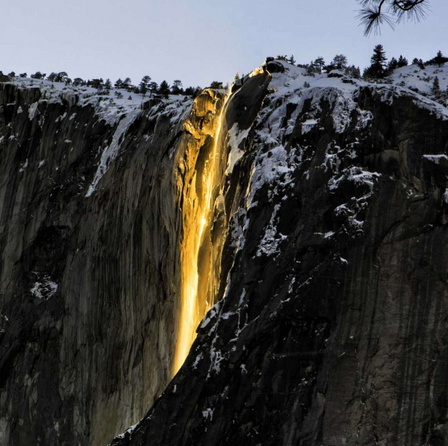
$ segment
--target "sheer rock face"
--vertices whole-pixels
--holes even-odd
[[[221,121],[219,178],[213,192],[214,212],[206,238],[209,277],[199,279],[207,295],[217,303],[204,318],[185,364],[168,386],[178,327],[181,277],[180,248],[188,224],[194,224],[201,184],[197,174],[216,135],[217,121],[224,102],[222,92],[207,90],[193,104],[179,105],[177,111],[165,104],[153,104],[123,124],[106,125],[91,106],[80,107],[75,98],[46,103],[39,90],[0,83],[0,237],[1,249],[0,293],[0,445],[106,445],[119,432],[139,420],[165,388],[141,422],[112,441],[114,446],[247,445],[448,445],[446,364],[447,360],[447,234],[448,114],[437,105],[407,89],[343,79],[315,79],[303,76],[303,70],[277,61],[273,70],[259,69],[235,85]],[[119,150],[108,158],[115,137]]]
[[[92,106],[80,107],[76,96],[47,101],[38,88],[24,89],[12,84],[0,84],[0,219],[1,266],[0,277],[0,445],[104,445],[115,435],[140,419],[171,379],[171,366],[178,322],[180,270],[179,263],[179,240],[182,233],[181,204],[185,190],[184,176],[193,168],[203,134],[198,140],[186,131],[176,112],[189,112],[191,100],[174,107],[161,102],[121,123],[106,125]],[[212,123],[220,104],[212,94],[203,94],[189,117],[191,132],[205,120]],[[114,146],[119,149],[108,161],[106,156]],[[91,186],[99,172],[100,177],[95,190]],[[96,169],[101,160],[104,170]]]
[[[352,89],[316,88],[284,93],[291,80],[275,72],[270,89],[247,120],[248,105],[239,99],[252,96],[253,78],[231,97],[225,117],[227,130],[239,123],[236,137],[245,153],[223,181],[228,223],[222,261],[221,287],[216,304],[204,318],[185,364],[141,422],[113,441],[113,446],[202,445],[387,445],[448,445],[446,405],[447,323],[447,206],[446,192],[448,121],[428,101],[408,91],[389,86],[375,86],[358,83]],[[231,137],[223,141],[223,150],[232,149]]]

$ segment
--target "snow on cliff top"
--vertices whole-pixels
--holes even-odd
[[[439,77],[440,89],[445,91],[448,87],[448,63],[442,66],[429,65],[422,69],[415,65],[410,65],[396,69],[390,78],[395,85],[399,85],[419,92],[423,94],[430,94],[433,83],[436,76]]]
[[[84,86],[68,86],[63,82],[55,82],[37,79],[16,77],[15,79],[9,82],[14,84],[21,88],[40,88],[42,96],[40,101],[59,102],[64,99],[71,103],[75,103],[80,106],[92,105],[96,110],[97,115],[111,125],[115,125],[125,116],[129,114],[135,114],[137,110],[141,110],[144,103],[150,100],[151,97],[120,89],[113,88],[109,91],[100,91],[95,88]],[[178,118],[182,115],[186,107],[192,106],[192,100],[190,96],[176,95],[169,95],[167,98],[163,98],[158,105],[163,105],[163,111],[173,114],[173,119]],[[116,92],[121,93],[122,97],[120,98],[116,96]],[[37,103],[33,104],[37,108]]]
[[[428,109],[442,119],[448,120],[448,102],[443,105],[433,100],[431,93],[434,78],[438,76],[441,92],[448,89],[448,63],[441,67],[430,65],[421,70],[416,64],[396,69],[392,75],[377,83],[373,83],[343,75],[341,71],[335,70],[329,73],[316,74],[312,76],[307,74],[307,70],[277,59],[275,62],[281,64],[286,71],[282,73],[274,73],[269,89],[274,90],[276,98],[283,98],[290,102],[301,101],[303,94],[311,95],[310,90],[335,89],[347,99],[353,98],[353,93],[361,87],[369,86],[375,88],[380,93],[383,100],[391,103],[394,97],[410,96],[415,98],[415,103],[420,107]],[[315,91],[311,94],[315,97],[319,93]],[[252,73],[257,73],[258,68]]]
[[[134,121],[143,113],[152,115],[159,114],[168,116],[173,126],[178,124],[188,114],[193,102],[191,96],[173,95],[153,101],[152,104],[144,104],[152,99],[140,94],[129,92],[124,89],[115,89],[99,91],[95,88],[84,86],[68,86],[63,82],[54,82],[46,80],[18,77],[9,82],[23,89],[34,88],[39,88],[41,92],[41,98],[36,102],[29,105],[28,114],[30,120],[34,120],[39,104],[43,102],[58,103],[64,100],[71,104],[83,107],[89,105],[95,108],[97,116],[111,126],[116,126],[112,141],[108,146],[104,148],[93,180],[87,192],[86,197],[90,197],[96,190],[99,182],[107,171],[111,162],[117,157],[125,134]],[[56,119],[65,119],[66,113],[64,114]],[[122,97],[117,97],[116,92],[121,93]]]
[[[251,171],[245,209],[232,220],[232,244],[240,249],[245,244],[245,234],[252,208],[258,206],[258,191],[266,187],[269,199],[273,201],[276,196],[282,200],[294,193],[294,174],[300,166],[309,166],[304,174],[307,179],[311,169],[330,169],[334,174],[328,182],[329,191],[335,191],[342,181],[361,183],[369,188],[370,192],[355,200],[354,205],[342,204],[351,213],[346,223],[357,233],[362,230],[363,222],[358,214],[365,206],[372,193],[373,186],[381,173],[365,171],[361,166],[351,165],[340,172],[338,157],[343,156],[354,159],[356,155],[354,142],[344,155],[340,155],[335,145],[329,144],[322,164],[316,167],[311,164],[314,156],[313,145],[289,145],[290,138],[300,125],[302,135],[325,124],[321,122],[323,101],[330,104],[329,111],[332,117],[334,131],[341,134],[352,124],[358,129],[368,128],[374,116],[371,112],[363,109],[357,101],[359,89],[365,87],[373,89],[380,99],[389,104],[401,96],[410,97],[417,106],[428,110],[439,118],[448,120],[448,109],[429,97],[434,76],[438,75],[442,91],[448,84],[448,67],[427,67],[424,71],[413,65],[396,70],[391,77],[380,83],[368,82],[348,76],[340,71],[311,75],[305,69],[278,60],[266,64],[272,75],[267,97],[252,127],[255,153]],[[279,246],[286,238],[278,229],[278,208],[274,207],[271,217],[260,242],[256,256],[273,256],[279,252]],[[245,135],[236,127],[230,138],[231,152],[241,149],[240,143],[251,129],[244,129]],[[264,68],[260,67],[238,82],[244,84],[247,79],[263,72]],[[440,162],[440,159],[427,158],[434,162]],[[240,156],[231,166],[239,161]]]

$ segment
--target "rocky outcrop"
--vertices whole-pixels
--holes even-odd
[[[447,444],[445,363],[447,355],[447,291],[446,170],[448,130],[447,114],[435,104],[405,89],[332,79],[337,85],[304,86],[301,71],[289,66],[287,75],[274,73],[267,96],[248,114],[247,104],[238,104],[238,98],[254,94],[244,83],[227,105],[241,112],[236,117],[227,115],[229,134],[222,151],[235,150],[235,140],[244,152],[223,183],[229,225],[224,248],[219,301],[201,322],[197,338],[183,367],[141,423],[114,440],[113,446],[242,444],[251,445],[399,445]]]

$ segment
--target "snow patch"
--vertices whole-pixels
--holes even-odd
[[[240,131],[239,128],[238,123],[235,123],[229,131],[229,144],[231,149],[228,157],[227,168],[225,174],[230,175],[233,171],[235,164],[241,159],[245,152],[239,148],[241,144],[245,141],[250,131],[250,128],[245,130]]]
[[[265,230],[264,236],[259,244],[256,254],[257,257],[261,257],[262,255],[269,256],[279,253],[279,246],[281,242],[288,238],[282,234],[277,231],[277,222],[278,218],[277,216],[280,209],[280,204],[274,205],[274,207],[269,224],[268,225]]]
[[[30,291],[32,295],[40,299],[48,300],[57,292],[58,288],[58,284],[52,281],[48,275],[44,275],[40,280],[41,281],[36,281]]]
[[[112,139],[112,143],[104,149],[97,171],[86,195],[86,199],[94,193],[99,182],[103,176],[107,171],[110,164],[117,156],[126,133],[129,128],[140,114],[140,110],[135,110],[131,113],[122,119],[117,127]]]
[[[440,155],[423,155],[423,158],[427,159],[427,160],[439,165],[442,160],[448,162],[448,156],[443,154],[438,154]]]
[[[212,408],[208,408],[203,411],[202,410],[202,414],[205,420],[208,421],[208,420],[211,421],[213,420],[213,416],[214,410]]]
[[[318,120],[314,119],[307,119],[306,121],[302,123],[302,133],[309,133],[319,122]]]
[[[124,438],[126,434],[131,435],[135,430],[138,425],[138,422],[130,427],[124,432],[116,437],[114,438],[122,439]]]
[[[39,103],[38,101],[29,106],[28,113],[30,121],[31,120],[33,120],[36,114]]]

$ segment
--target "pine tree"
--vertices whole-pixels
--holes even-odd
[[[194,90],[193,98],[195,98],[200,95],[203,89],[199,86],[197,86]],[[244,78],[244,75],[240,76],[243,78]]]
[[[361,76],[360,68],[353,65],[348,67],[347,67],[344,72],[347,75],[354,78],[359,79]]]
[[[131,78],[127,77],[123,82],[123,88],[124,88],[129,92],[131,92],[133,88],[132,83],[132,82]]]
[[[144,75],[142,79],[139,86],[139,89],[142,95],[145,96],[148,90],[149,85],[151,80],[151,77],[147,75]]]
[[[432,93],[436,98],[440,96],[441,91],[440,88],[440,84],[438,76],[435,76],[432,87]]]
[[[314,60],[311,64],[314,68],[316,71],[314,71],[320,74],[322,71],[325,65],[325,61],[323,57],[321,56],[320,56]]]
[[[115,83],[115,85],[114,83],[115,88],[119,89],[123,88],[123,82],[120,77]]]
[[[387,60],[383,46],[380,44],[374,47],[374,53],[371,58],[371,65],[366,69],[364,73],[364,77],[368,78],[381,79],[385,77],[387,73],[386,66],[386,62]]]
[[[167,97],[168,96],[170,91],[170,87],[168,83],[164,80],[160,84],[158,92],[163,96]]]
[[[157,83],[153,81],[154,82],[150,82],[148,86],[148,89],[153,96],[158,91],[159,87]]]
[[[424,63],[423,63],[422,59],[414,58],[412,62],[413,65],[417,65],[420,69],[424,69],[425,67]]]
[[[444,65],[445,59],[441,51],[439,50],[435,58],[433,59],[436,64],[440,66]]]
[[[64,72],[59,72],[56,76],[54,80],[56,82],[65,82],[65,80],[68,76],[67,72],[63,71]]]
[[[335,68],[331,65],[330,67],[325,65],[325,61],[324,61],[323,57],[319,57],[312,61],[307,65],[305,67],[307,71],[307,75],[312,76],[316,74],[321,74],[324,69],[328,71],[331,71],[331,69]]]
[[[401,55],[400,54],[398,61],[398,68],[405,66],[408,66],[408,60],[404,57]]]
[[[315,65],[313,61],[311,61],[310,64],[308,64],[306,68],[308,77],[309,76],[313,76],[314,77],[316,73],[320,73],[320,68]]]
[[[398,62],[396,58],[394,57],[392,57],[389,62],[387,66],[387,71],[390,75],[397,67],[398,69]]]
[[[341,54],[335,56],[332,62],[332,64],[334,67],[334,69],[344,70],[347,66],[347,58],[345,55]]]
[[[100,90],[103,89],[104,85],[104,82],[102,78],[98,78],[100,79],[93,79],[87,83],[93,88],[95,88]]]
[[[107,79],[104,85],[105,89],[109,91],[111,90],[112,86],[110,79]]]
[[[182,94],[183,90],[182,89],[182,82],[179,80],[174,80],[171,89],[172,94]]]

